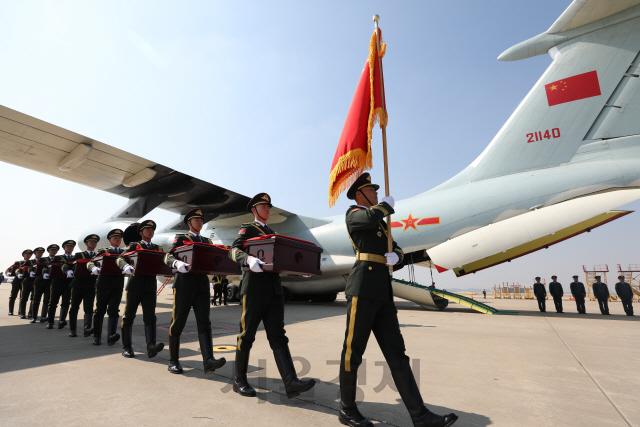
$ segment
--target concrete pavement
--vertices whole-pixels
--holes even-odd
[[[258,398],[244,398],[231,391],[233,350],[215,354],[226,357],[229,363],[213,374],[205,377],[192,313],[182,339],[181,360],[185,375],[172,375],[167,371],[168,347],[153,359],[146,358],[141,308],[133,328],[135,360],[121,357],[121,341],[114,346],[91,346],[91,338],[68,338],[68,328],[48,330],[40,323],[33,324],[6,314],[10,284],[0,284],[0,382],[2,393],[0,408],[2,425],[36,424],[57,425],[191,425],[338,426],[338,366],[344,337],[346,302],[342,293],[333,304],[289,303],[286,307],[286,328],[299,376],[320,379],[315,389],[292,400],[287,399],[263,329],[259,331],[251,354],[250,383],[258,389]],[[625,317],[620,302],[610,302],[612,316],[600,316],[595,302],[587,302],[587,315],[577,315],[573,303],[565,300],[565,314],[538,313],[536,301],[486,299],[498,309],[519,310],[519,316],[482,315],[453,304],[443,312],[425,311],[409,301],[397,300],[400,325],[426,403],[436,413],[455,412],[461,417],[456,426],[611,426],[640,425],[640,326],[636,317]],[[372,336],[360,374],[360,411],[381,425],[411,426],[410,419],[391,381],[391,377],[378,346]],[[242,307],[235,304],[210,309],[215,346],[234,346]],[[171,289],[165,289],[158,299],[158,340],[167,343],[172,304]],[[633,305],[640,315],[640,304]]]

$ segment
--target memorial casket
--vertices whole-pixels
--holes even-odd
[[[36,277],[42,277],[43,273],[43,268],[44,270],[47,266],[47,263],[43,262],[37,262],[35,265],[35,270],[34,268],[35,276]]]
[[[116,261],[119,255],[117,254],[112,254],[104,253],[94,258],[93,261],[96,266],[100,268],[100,275],[114,276],[118,276],[122,274],[122,270],[116,265]]]
[[[87,269],[87,265],[90,260],[88,259],[81,259],[74,261],[72,264],[72,268],[74,272],[74,276],[77,277],[87,277],[91,276],[91,272]]]
[[[49,278],[52,279],[63,279],[67,278],[67,274],[62,271],[62,267],[65,263],[50,263],[48,268]]]
[[[228,257],[229,246],[218,245],[196,242],[185,242],[185,245],[179,247],[174,250],[174,258],[191,265],[187,274],[227,275],[240,275],[241,271],[238,265]],[[172,269],[175,275],[178,269]]]
[[[295,275],[321,275],[320,264],[321,260],[322,248],[310,242],[290,237],[279,235],[267,235],[245,240],[244,246],[249,254],[259,259],[265,263],[261,267],[263,271],[273,273]],[[243,267],[243,271],[249,271],[249,267]]]
[[[165,252],[143,249],[140,249],[123,254],[128,263],[135,269],[134,274],[139,275],[159,275],[168,276],[172,275],[171,268],[164,263],[164,259],[166,254]]]

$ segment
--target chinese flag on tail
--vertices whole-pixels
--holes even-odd
[[[545,85],[546,92],[549,106],[552,106],[564,103],[601,95],[598,77],[596,71],[589,72],[577,75]]]
[[[377,123],[386,124],[388,119],[383,101],[383,75],[380,58],[384,56],[386,45],[382,41],[379,53],[375,30],[369,42],[369,54],[357,86],[341,135],[331,168],[329,191],[329,206],[333,206],[341,193],[353,184],[356,179],[366,170],[371,169],[372,165],[371,138],[373,126]]]

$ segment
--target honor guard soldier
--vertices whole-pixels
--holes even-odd
[[[246,240],[263,235],[276,234],[267,224],[272,206],[270,196],[265,193],[259,193],[250,200],[246,209],[254,214],[255,221],[242,225],[229,253],[229,257],[241,267],[248,266],[250,270],[243,273],[240,288],[243,309],[241,317],[235,360],[235,377],[233,390],[243,396],[256,396],[256,392],[247,382],[247,371],[250,352],[258,326],[262,321],[289,399],[311,389],[315,384],[315,380],[298,380],[288,345],[288,341],[284,327],[284,298],[279,274],[264,272],[260,266],[264,262],[246,253],[243,245]]]
[[[77,316],[81,302],[83,304],[84,318],[83,333],[84,337],[90,336],[90,333],[95,295],[95,285],[97,276],[92,275],[88,277],[74,277],[71,283],[71,307],[69,313],[70,337],[77,337]],[[82,259],[91,260],[96,254],[95,250],[100,238],[95,233],[84,237],[84,242],[87,248],[86,251],[76,253],[74,257],[76,261]]]
[[[585,287],[583,283],[578,281],[578,274],[573,276],[574,281],[570,285],[570,289],[576,303],[578,314],[586,314],[585,303],[586,292]]]
[[[68,263],[74,260],[72,253],[76,245],[74,240],[63,241],[62,248],[65,252],[63,255],[56,255],[49,264],[62,264],[61,268],[67,278],[52,278],[50,299],[48,307],[48,317],[47,329],[53,329],[53,324],[58,303],[60,300],[60,312],[59,316],[58,329],[62,329],[67,325],[66,318],[68,312],[71,296],[71,289],[70,285],[73,278],[73,271],[69,269]]]
[[[43,323],[47,321],[47,314],[50,297],[51,285],[52,279],[49,278],[48,269],[46,267],[42,269],[42,276],[35,279],[34,284],[33,313],[33,318],[30,323],[36,323],[37,319],[37,314],[42,298],[42,309],[40,323]],[[60,248],[57,244],[52,244],[47,247],[48,257],[43,257],[39,259],[35,262],[49,264],[56,255]]]
[[[28,262],[34,252],[29,249],[22,251],[23,260],[17,262],[19,268],[15,270],[15,276],[12,285],[9,300],[9,315],[13,315],[15,301],[18,295],[21,290],[22,283],[25,277],[24,270],[18,270],[22,267]],[[7,276],[11,276],[11,270],[6,270]],[[20,316],[23,313],[19,312]]]
[[[547,295],[545,287],[540,281],[541,280],[540,276],[535,278],[536,282],[533,286],[533,292],[536,297],[538,304],[540,312],[546,312],[546,295]]]
[[[189,228],[189,232],[184,234],[177,234],[171,248],[165,257],[165,264],[179,271],[174,276],[173,292],[174,296],[173,314],[169,334],[169,341],[170,359],[168,368],[169,372],[176,374],[182,374],[183,370],[179,362],[180,337],[186,323],[190,311],[192,307],[196,319],[200,346],[205,374],[213,373],[217,369],[223,366],[226,362],[225,358],[215,359],[213,351],[213,345],[210,316],[210,288],[209,279],[206,274],[188,274],[190,264],[177,260],[174,256],[175,249],[185,245],[186,241],[191,241],[211,244],[211,240],[200,235],[204,222],[204,217],[201,209],[196,208],[189,211],[185,216],[183,221]]]
[[[31,259],[25,262],[24,266],[29,268],[23,273],[24,277],[22,284],[22,288],[20,304],[20,319],[32,318],[33,290],[33,284],[35,280],[35,274],[34,267],[37,259],[42,257],[44,251],[44,247],[38,247],[33,250],[34,255],[34,259]],[[31,299],[27,316],[27,302]]]
[[[620,281],[615,285],[615,289],[618,296],[621,300],[625,313],[629,316],[633,316],[634,314],[632,303],[633,293],[632,289],[629,283],[626,284],[624,274],[617,277]]]
[[[597,298],[602,315],[610,315],[608,307],[608,302],[610,294],[608,288],[606,284],[600,281],[601,276],[595,276],[596,282],[592,286],[593,295]]]
[[[101,345],[102,326],[105,313],[108,314],[108,327],[107,342],[109,346],[113,345],[121,338],[117,331],[117,327],[119,315],[119,306],[121,302],[124,285],[124,275],[118,276],[100,275],[100,269],[91,260],[87,265],[87,269],[94,275],[98,276],[96,283],[96,302],[93,317],[93,328],[86,332],[94,335],[93,345]],[[122,240],[123,233],[121,229],[113,229],[106,235],[110,243],[110,247],[98,250],[94,258],[103,254],[113,254],[120,255],[123,251],[120,247]]]
[[[164,347],[163,343],[156,344],[156,318],[157,280],[155,275],[146,275],[136,274],[134,269],[121,254],[116,262],[125,274],[130,274],[125,291],[125,307],[121,327],[123,348],[122,355],[128,358],[136,357],[132,348],[132,328],[138,307],[142,304],[148,358],[154,358]],[[156,229],[156,223],[151,220],[145,220],[138,225],[137,230],[141,237],[140,241],[130,243],[124,253],[132,252],[141,249],[157,251],[163,251],[162,247],[151,243]]]
[[[552,296],[554,300],[554,303],[557,313],[563,313],[562,300],[563,294],[564,296],[562,285],[556,281],[557,276],[553,275],[552,278],[553,281],[549,284],[549,292]]]
[[[451,426],[459,418],[453,413],[442,416],[432,413],[424,403],[406,354],[393,297],[390,267],[402,262],[404,254],[400,247],[393,241],[392,252],[388,252],[387,233],[383,218],[394,213],[394,199],[386,196],[379,204],[377,191],[380,185],[372,184],[369,173],[363,173],[347,191],[347,197],[357,202],[346,211],[346,227],[357,259],[348,276],[346,285],[347,309],[346,328],[340,367],[340,402],[339,421],[343,424],[353,426],[372,426],[371,422],[360,413],[356,405],[357,373],[370,336],[373,332],[389,367],[395,384],[415,426]]]

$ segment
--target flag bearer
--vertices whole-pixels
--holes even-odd
[[[340,404],[339,419],[342,424],[353,426],[372,426],[371,422],[360,413],[356,405],[357,374],[369,337],[373,332],[389,366],[394,382],[415,426],[434,426],[443,427],[452,425],[458,418],[456,414],[437,415],[428,410],[424,403],[406,354],[393,297],[389,267],[401,262],[405,253],[393,241],[393,251],[388,253],[386,226],[383,221],[386,216],[394,213],[394,199],[386,196],[379,204],[377,191],[379,186],[371,183],[371,176],[364,172],[347,191],[347,197],[356,202],[346,212],[346,225],[356,256],[356,261],[348,276],[345,293],[348,301],[345,337],[340,363]]]
[[[84,316],[83,333],[84,337],[90,336],[90,332],[92,321],[92,317],[95,295],[95,285],[97,276],[91,275],[92,276],[74,277],[71,283],[71,306],[69,314],[70,337],[77,337],[77,318],[79,309],[81,302],[83,305]],[[95,233],[84,237],[84,242],[87,248],[86,251],[76,253],[74,259],[75,261],[82,259],[91,260],[96,254],[95,250],[100,238]]]
[[[244,242],[251,238],[275,233],[267,224],[272,206],[270,196],[265,193],[259,193],[251,199],[247,207],[254,216],[255,221],[242,225],[229,253],[230,258],[242,267],[246,266],[250,269],[243,274],[240,289],[243,309],[240,322],[240,333],[237,338],[237,347],[235,361],[235,377],[233,390],[243,396],[256,396],[256,392],[247,381],[247,371],[250,353],[258,326],[262,322],[280,374],[284,383],[287,396],[291,399],[311,389],[315,384],[315,380],[299,380],[295,371],[284,327],[284,302],[280,276],[275,273],[264,272],[260,266],[263,262],[245,252]]]
[[[58,303],[60,300],[60,312],[59,316],[58,329],[62,329],[67,325],[66,318],[70,304],[71,294],[71,283],[73,279],[73,271],[69,269],[69,263],[75,259],[72,253],[76,245],[74,240],[63,241],[62,248],[65,252],[63,255],[56,255],[51,261],[49,265],[58,263],[62,263],[62,271],[66,274],[66,278],[52,278],[50,299],[48,309],[48,318],[47,329],[53,329],[53,324]]]
[[[164,347],[163,343],[156,344],[156,317],[155,313],[157,294],[157,280],[155,275],[146,275],[136,274],[134,268],[128,264],[122,254],[116,262],[123,272],[130,275],[125,290],[125,307],[122,319],[122,337],[123,347],[122,356],[132,359],[135,355],[132,346],[132,328],[138,306],[142,304],[143,318],[147,348],[147,354],[149,358],[155,357]],[[162,247],[151,243],[157,224],[151,220],[145,220],[138,225],[137,230],[141,237],[140,241],[130,243],[124,253],[144,249],[156,251],[163,251]]]
[[[192,274],[188,273],[190,265],[178,260],[174,256],[175,249],[184,245],[186,241],[192,241],[211,244],[211,240],[199,234],[204,224],[204,217],[201,209],[196,208],[189,211],[184,218],[184,222],[189,228],[189,232],[184,234],[177,234],[171,248],[165,257],[165,264],[177,270],[173,286],[174,300],[172,321],[169,334],[169,345],[170,357],[168,369],[171,373],[182,374],[183,370],[179,362],[180,337],[186,323],[191,308],[193,308],[197,324],[198,333],[205,374],[209,374],[226,364],[226,358],[214,359],[210,314],[210,288],[209,279],[206,274]]]

